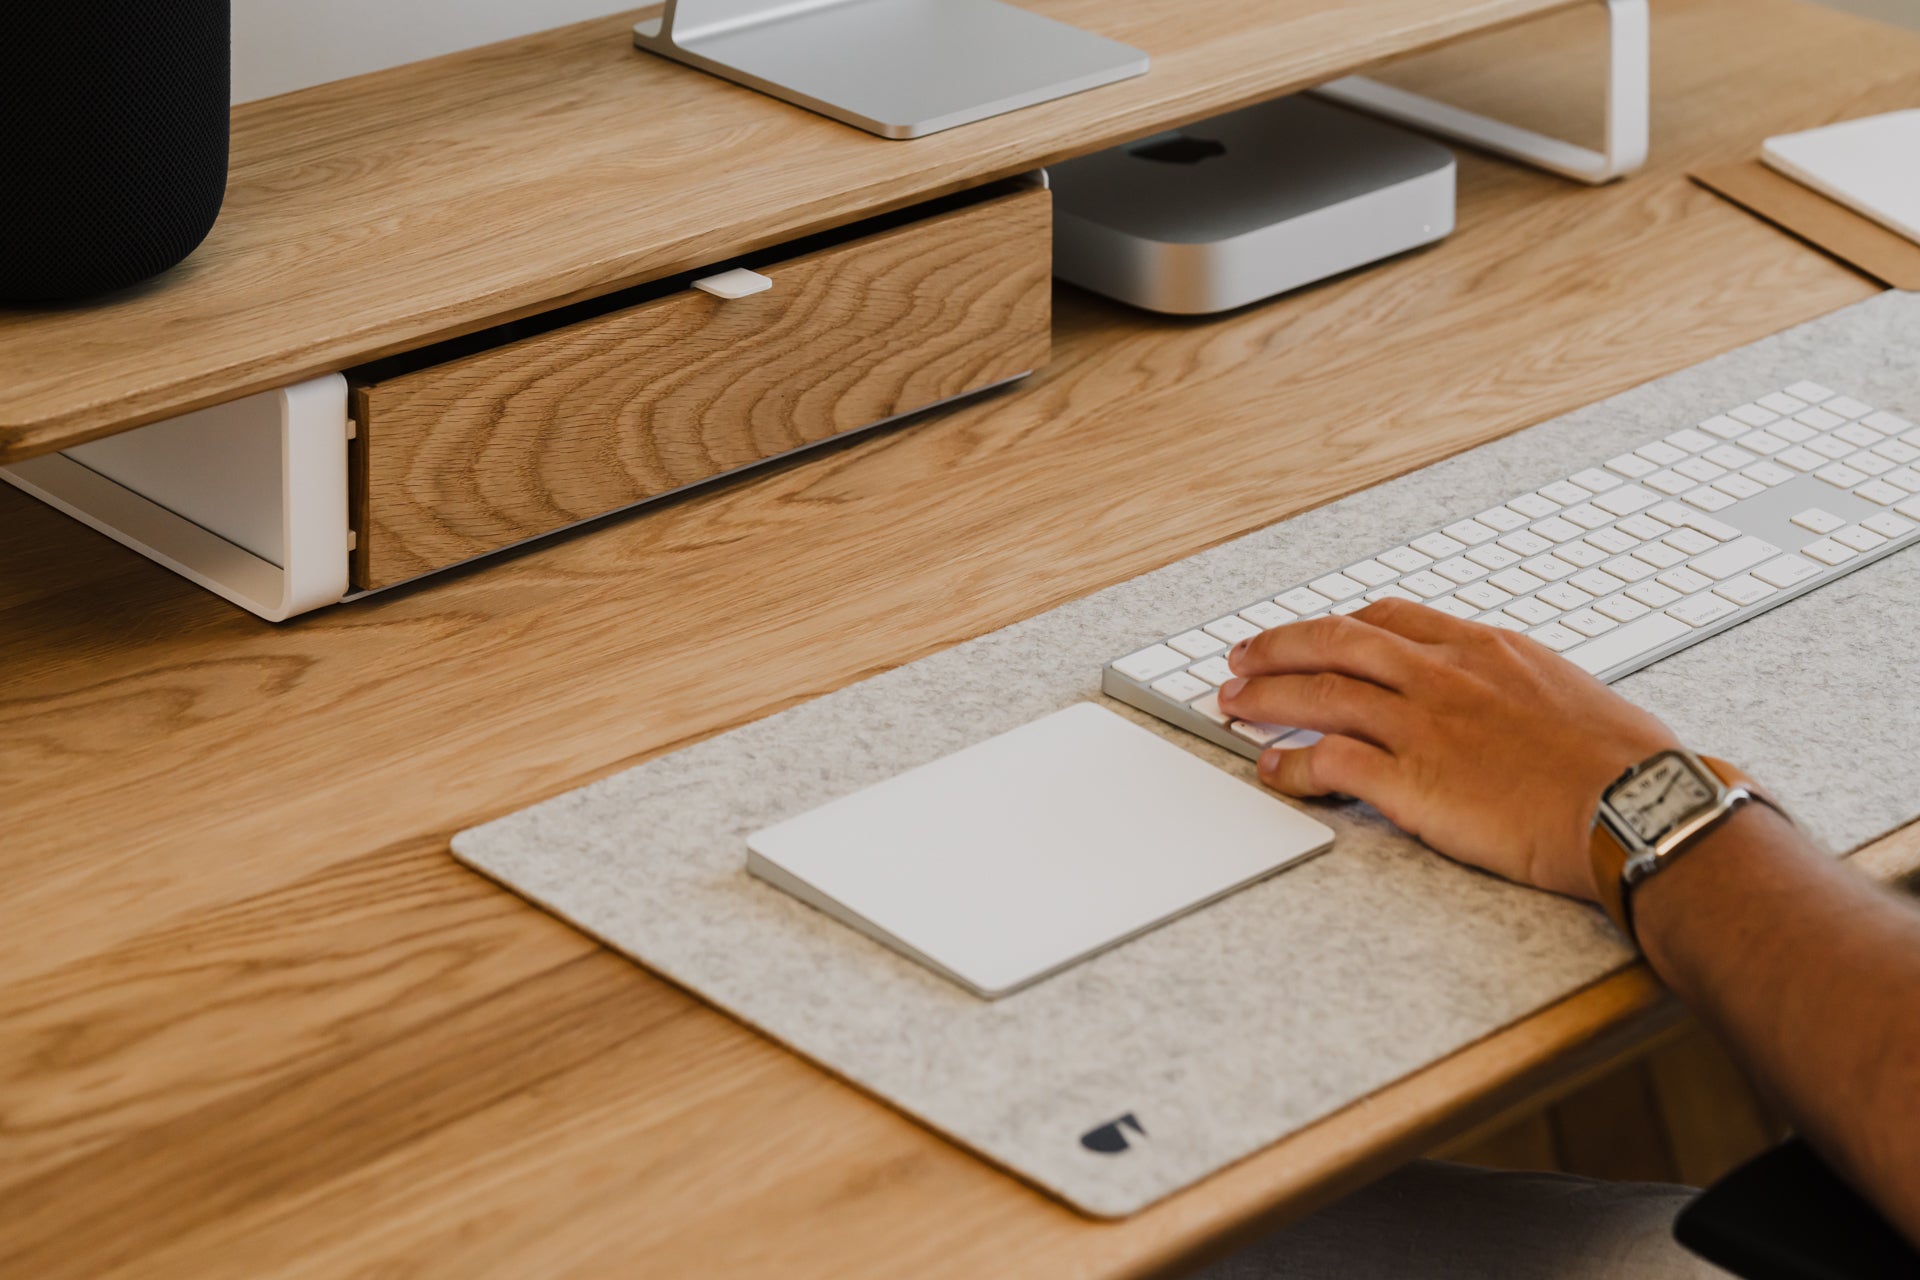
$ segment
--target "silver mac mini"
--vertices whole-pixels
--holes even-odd
[[[1057,165],[1050,170],[1054,199],[1054,272],[1062,279],[1138,307],[1169,314],[1207,314],[1237,308],[1438,240],[1453,230],[1455,212],[1455,161],[1449,149],[1384,122],[1298,95],[1274,101]]]

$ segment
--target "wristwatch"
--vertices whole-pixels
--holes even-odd
[[[1592,871],[1602,906],[1628,939],[1635,939],[1630,901],[1634,887],[1672,862],[1739,807],[1755,801],[1785,813],[1751,778],[1727,763],[1679,749],[1662,750],[1628,769],[1602,793],[1593,827],[1590,847]]]

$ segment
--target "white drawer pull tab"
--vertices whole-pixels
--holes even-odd
[[[723,299],[736,299],[768,290],[774,285],[771,279],[753,271],[742,268],[728,271],[693,281],[692,287]]]

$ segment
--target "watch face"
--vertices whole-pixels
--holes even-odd
[[[1609,798],[1610,806],[1629,826],[1638,838],[1650,845],[1682,822],[1714,803],[1717,789],[1697,773],[1685,759],[1676,755],[1666,755],[1657,759],[1646,769],[1613,790]]]

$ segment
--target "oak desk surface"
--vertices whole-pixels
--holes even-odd
[[[1627,970],[1122,1224],[1085,1221],[458,867],[445,850],[451,831],[1114,582],[1290,514],[1870,295],[1872,283],[1684,180],[1688,165],[1747,152],[1766,134],[1920,101],[1920,39],[1785,0],[1672,0],[1657,7],[1655,159],[1642,175],[1599,191],[1463,155],[1459,232],[1432,250],[1219,320],[1156,320],[1062,288],[1055,364],[1021,387],[476,569],[275,627],[244,614],[11,490],[0,494],[12,550],[0,572],[0,1275],[50,1277],[433,1275],[1121,1276],[1168,1270],[1259,1226],[1294,1215],[1638,1043],[1675,1018],[1642,970]],[[1512,32],[1514,85],[1591,84],[1551,55],[1565,32]],[[1912,827],[1862,854],[1888,875],[1920,855]],[[1497,93],[1444,58],[1423,77]]]

